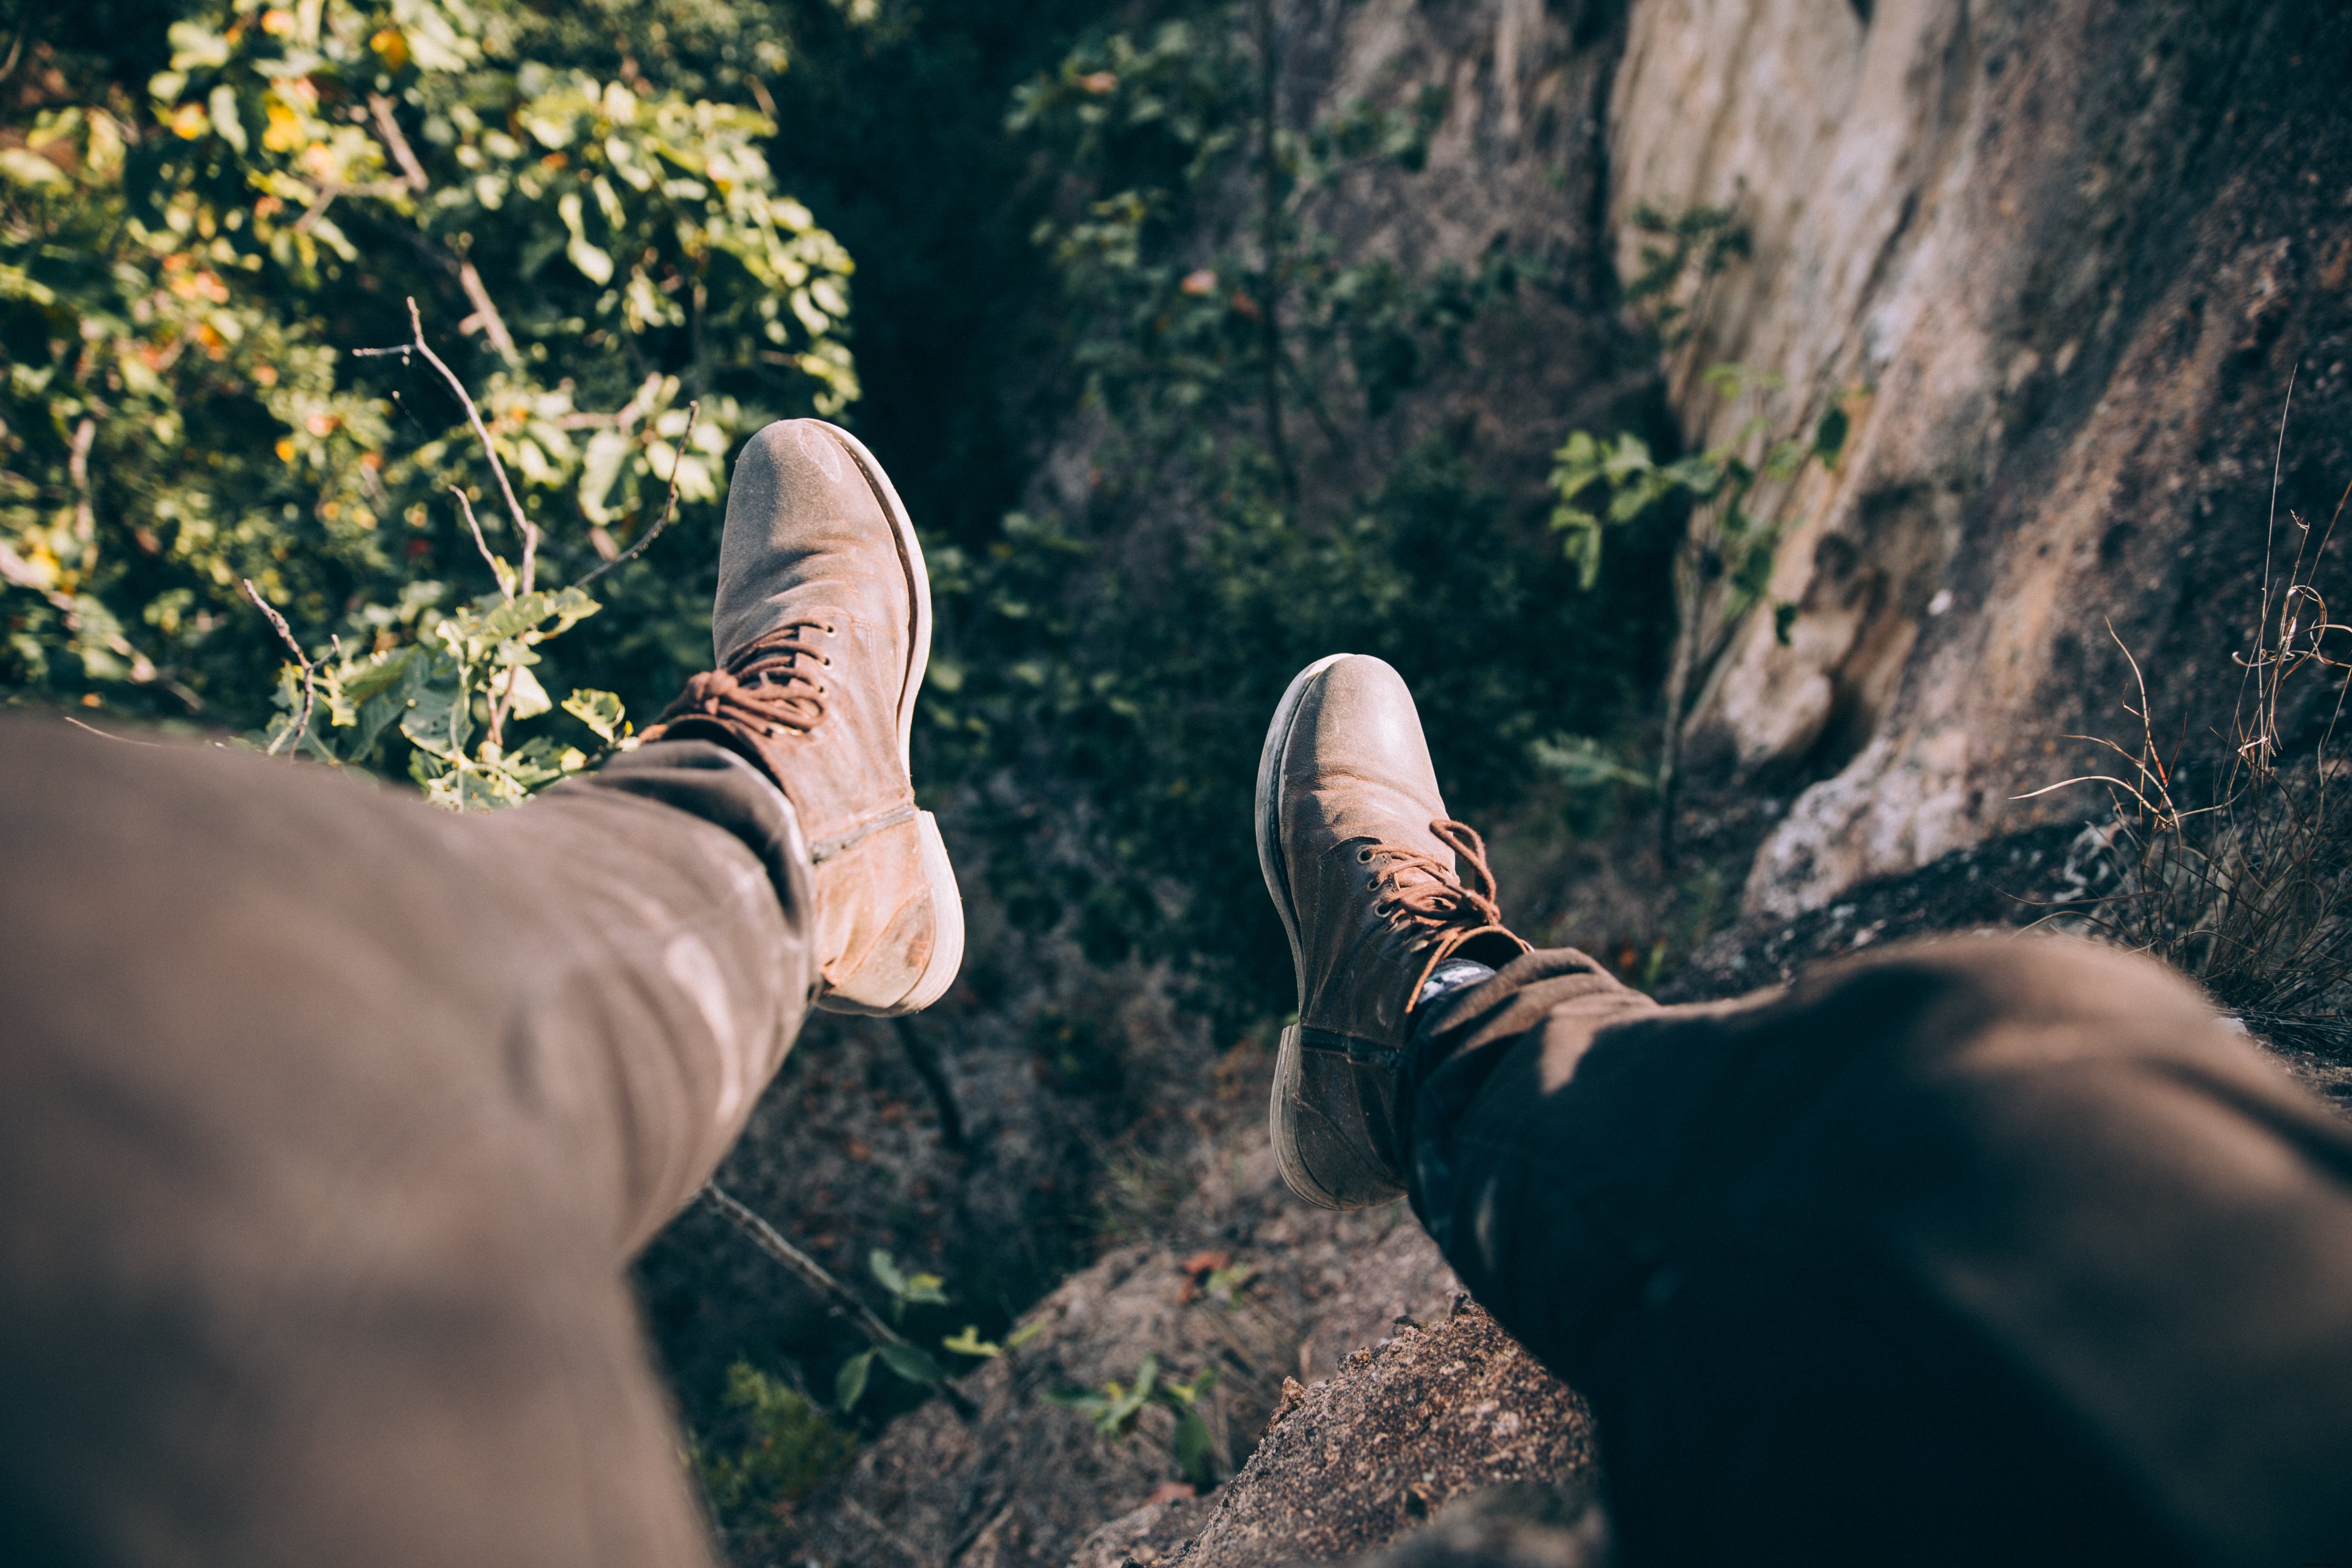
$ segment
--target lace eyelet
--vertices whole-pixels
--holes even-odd
[[[1366,846],[1360,847],[1356,858],[1360,863],[1370,863],[1372,854],[1370,847]]]

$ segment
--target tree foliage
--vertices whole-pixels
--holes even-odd
[[[762,112],[677,84],[764,94],[756,73],[782,68],[781,43],[750,18],[651,5],[604,16],[649,57],[602,58],[604,42],[506,0],[309,0],[287,9],[236,0],[198,7],[169,27],[169,68],[133,83],[37,44],[46,69],[20,73],[0,175],[0,347],[8,358],[0,452],[0,544],[11,685],[83,703],[253,726],[288,689],[272,673],[285,651],[238,595],[245,578],[287,614],[304,650],[336,662],[349,702],[330,707],[311,751],[366,762],[388,733],[416,742],[425,778],[442,774],[416,710],[389,729],[369,701],[429,684],[458,731],[491,720],[496,693],[467,680],[467,643],[491,635],[489,664],[528,671],[537,642],[604,605],[611,628],[570,658],[582,676],[644,701],[705,658],[709,547],[729,450],[770,416],[840,410],[858,391],[845,333],[850,258],[771,173]],[[535,601],[520,615],[495,557],[536,567],[531,591],[584,575],[655,521],[674,477],[682,510],[678,563],[634,562],[599,584],[599,602]],[[490,451],[468,430],[457,400],[411,353],[362,362],[346,350],[406,342],[408,298],[480,404]],[[479,550],[453,489],[480,506]],[[517,774],[488,793],[509,799],[531,782]],[[513,710],[553,710],[537,690]],[[509,474],[519,516],[499,500]]]

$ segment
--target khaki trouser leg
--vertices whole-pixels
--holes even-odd
[[[511,813],[459,818],[347,778],[209,747],[130,745],[25,719],[0,724],[0,1560],[147,1564],[702,1564],[707,1537],[621,1274],[624,1262],[705,1181],[791,1044],[811,995],[805,858],[782,794],[716,747],[654,745]]]

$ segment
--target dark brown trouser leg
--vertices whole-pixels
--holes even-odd
[[[19,720],[0,725],[0,1561],[141,1564],[703,1564],[706,1535],[621,1275],[622,1263],[706,1180],[791,1043],[810,996],[806,868],[784,798],[739,762],[698,743],[650,747],[511,813],[458,818],[354,781],[214,748],[139,746]]]
[[[1731,1005],[1657,1008],[1572,952],[1530,953],[1493,980],[1441,1002],[1423,1028],[1413,1116],[1415,1205],[1479,1300],[1595,1405],[1618,1535],[1629,1563],[2173,1562],[2270,1565],[2352,1560],[2352,1134],[2220,1024],[2189,984],[2152,963],[2074,941],[1971,939],[1893,950]]]

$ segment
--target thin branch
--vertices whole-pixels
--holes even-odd
[[[958,1104],[939,1056],[910,1017],[901,1016],[894,1020],[896,1033],[910,1062],[929,1094],[940,1121],[941,1142],[948,1149],[961,1153],[968,1144]]]
[[[69,715],[60,715],[68,724],[96,736],[122,743],[153,747],[159,742],[136,740],[100,730]]]
[[[458,377],[429,346],[422,331],[421,316],[413,296],[406,302],[413,328],[412,342],[389,348],[352,350],[353,357],[382,357],[419,353],[437,371],[460,402],[489,463],[509,511],[523,542],[519,588],[524,595],[533,591],[539,533],[521,508],[477,405]]]
[[[490,567],[506,603],[512,604],[514,595],[498,560],[488,545],[469,500],[461,488],[452,485],[447,488],[459,505],[479,552]]]
[[[2012,801],[2028,800],[2080,784],[2104,783],[2123,790],[2133,796],[2152,816],[2163,821],[2162,813],[2138,790],[2126,782],[2110,775],[2093,774],[2076,776],[2034,790],[2009,797]]]
[[[517,346],[478,273],[469,261],[459,261],[458,278],[461,288],[475,308],[476,315],[490,342],[511,365],[519,363],[520,357]]]
[[[689,404],[688,423],[679,442],[670,478],[665,511],[654,527],[631,544],[629,548],[583,575],[574,585],[582,587],[639,554],[667,528],[673,518],[678,491],[679,473],[698,413],[698,401]]]
[[[282,745],[287,747],[289,761],[297,757],[314,709],[316,666],[293,636],[284,616],[265,599],[249,578],[241,580],[245,595],[262,612],[293,654],[303,674],[303,700],[296,723],[270,744],[266,754],[276,755]]]
[[[377,132],[401,170],[411,191],[421,196],[428,191],[430,183],[421,164],[397,122],[392,100],[380,93],[369,95],[369,110]]]
[[[706,1184],[698,1194],[705,1204],[742,1230],[761,1249],[833,1302],[874,1344],[912,1348],[912,1344],[873,1312],[853,1291],[805,1253],[793,1246],[755,1212],[712,1182]]]
[[[368,107],[376,132],[400,168],[408,189],[420,197],[430,189],[430,180],[397,122],[394,103],[383,94],[371,94]],[[471,263],[460,258],[455,259],[458,280],[489,342],[511,365],[519,362],[519,350],[500,314]]]
[[[93,418],[85,417],[75,429],[69,450],[68,474],[77,492],[75,531],[76,539],[87,546],[95,537],[94,513],[89,476],[88,458],[93,444],[97,427]]]

